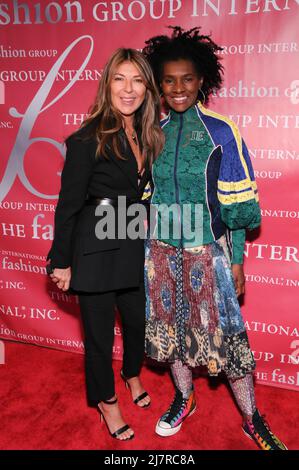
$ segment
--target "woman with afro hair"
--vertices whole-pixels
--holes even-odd
[[[184,420],[196,411],[196,403],[191,369],[198,366],[207,366],[209,374],[215,376],[224,370],[243,417],[243,431],[263,450],[286,450],[285,445],[274,435],[256,407],[253,380],[254,361],[237,298],[244,293],[243,255],[246,229],[252,230],[260,226],[260,212],[257,188],[247,148],[236,125],[229,119],[206,108],[210,95],[221,87],[223,70],[218,53],[221,49],[211,38],[200,34],[200,27],[185,31],[179,27],[172,27],[172,34],[153,37],[147,41],[143,51],[151,66],[169,113],[161,124],[165,137],[165,147],[152,166],[153,183],[152,206],[155,210],[146,252],[147,317],[146,328],[146,354],[160,362],[169,362],[175,389],[175,396],[168,409],[157,422],[156,433],[163,437],[178,433]]]

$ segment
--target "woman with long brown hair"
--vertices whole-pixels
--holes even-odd
[[[140,202],[145,187],[149,179],[151,164],[163,146],[163,136],[159,124],[159,97],[150,67],[141,53],[135,50],[121,48],[114,53],[104,68],[97,95],[89,116],[78,130],[66,140],[66,159],[61,178],[61,189],[55,215],[55,232],[53,244],[48,256],[50,261],[48,270],[52,279],[61,290],[66,291],[70,288],[78,294],[85,336],[85,356],[87,395],[89,404],[97,406],[106,423],[112,437],[122,440],[133,439],[134,433],[122,415],[115,392],[112,356],[114,333],[115,305],[119,310],[122,322],[124,347],[122,376],[131,392],[134,403],[141,408],[149,407],[150,399],[139,378],[144,352],[144,334],[145,302],[143,277],[144,257],[143,239],[139,237],[99,236],[97,225],[103,218],[97,216],[103,209],[113,216],[112,225],[125,233],[132,218],[128,214],[121,223],[118,216],[120,195],[125,202],[127,207]]]

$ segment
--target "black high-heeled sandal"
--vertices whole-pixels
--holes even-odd
[[[101,410],[98,405],[98,407],[97,407],[100,413],[100,418],[101,422],[104,420],[107,426],[110,436],[120,441],[125,441],[130,440],[134,438],[134,432],[131,436],[124,439],[119,439],[119,436],[129,429],[130,429],[130,425],[126,424],[117,430],[113,433],[110,432],[109,428],[102,410]],[[112,401],[102,400],[103,403],[110,405],[116,404],[118,400],[117,397]]]
[[[146,392],[141,393],[137,398],[133,400],[133,403],[137,405],[140,408],[147,408],[150,406],[151,402],[150,402],[147,404],[142,405],[138,405],[139,402],[148,396],[150,395],[145,391]],[[124,375],[122,369],[120,372],[121,377],[125,383],[126,388],[129,389],[130,389],[130,385],[127,378]]]

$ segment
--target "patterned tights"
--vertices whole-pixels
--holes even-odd
[[[176,387],[182,392],[183,396],[183,398],[188,398],[192,390],[192,371],[187,365],[183,364],[180,360],[176,360],[175,362],[171,364],[171,371],[174,382]]]
[[[228,380],[239,408],[246,419],[250,419],[254,413],[256,409],[253,379],[252,374],[247,374],[245,377],[234,380]],[[175,385],[182,393],[184,398],[188,398],[192,390],[192,370],[186,365],[179,360],[177,360],[171,364],[171,372]]]
[[[229,383],[233,392],[235,398],[240,410],[245,418],[250,419],[254,413],[256,409],[253,379],[251,372],[244,377],[239,379],[233,380],[229,379]]]

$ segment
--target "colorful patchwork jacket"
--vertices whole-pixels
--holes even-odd
[[[210,243],[224,235],[229,234],[228,240],[231,245],[232,263],[242,263],[245,239],[245,228],[254,229],[260,225],[260,210],[258,202],[258,194],[252,166],[247,149],[236,125],[229,119],[205,108],[199,103],[183,113],[171,112],[161,124],[166,138],[165,147],[153,165],[153,178],[154,190],[151,203],[157,208],[155,227],[156,238],[174,246],[190,247]],[[190,229],[186,236],[184,229],[188,226]],[[197,235],[190,238],[190,230]],[[168,211],[171,206],[174,211]],[[169,232],[165,231],[168,226]]]

